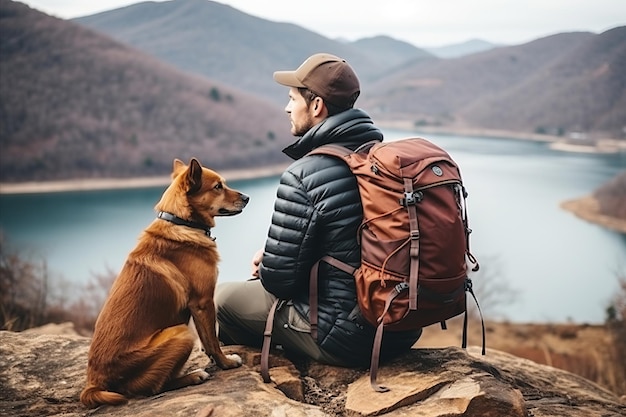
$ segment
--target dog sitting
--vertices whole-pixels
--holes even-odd
[[[222,352],[216,333],[216,313],[213,297],[218,275],[219,254],[211,230],[215,225],[215,216],[228,216],[240,214],[250,199],[247,195],[227,187],[223,178],[218,173],[201,166],[197,159],[191,159],[189,166],[176,158],[173,163],[172,182],[155,207],[159,215],[139,237],[137,246],[129,255],[109,294],[97,320],[88,356],[87,383],[80,396],[81,402],[90,409],[103,404],[116,405],[124,404],[132,397],[147,396],[204,382],[210,377],[204,370],[196,370],[185,375],[180,374],[195,345],[196,337],[188,326],[191,317],[204,350],[222,370],[241,366],[242,362],[238,355],[226,355]]]

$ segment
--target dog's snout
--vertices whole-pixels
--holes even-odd
[[[247,195],[246,194],[240,193],[240,197],[244,207],[246,206],[250,199],[251,198]]]

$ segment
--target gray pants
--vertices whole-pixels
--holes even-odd
[[[231,282],[221,283],[217,286],[215,297],[220,340],[227,345],[235,344],[256,347],[261,347],[263,342],[263,336],[269,311],[276,297],[266,291],[258,279],[240,282]],[[317,361],[333,365],[344,366],[340,360],[320,349],[310,333],[310,323],[298,313],[290,302],[285,302],[276,312],[272,334],[272,344],[282,346],[285,351],[309,357]]]

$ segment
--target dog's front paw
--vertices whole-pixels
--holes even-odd
[[[243,362],[241,357],[239,355],[235,354],[227,354],[226,357],[237,364],[236,366],[238,367],[242,365]]]
[[[193,371],[186,375],[190,378],[191,384],[196,385],[200,384],[206,381],[210,378],[210,374],[202,369],[198,369]]]
[[[239,355],[235,354],[227,354],[221,364],[219,362],[218,365],[221,369],[229,369],[236,368],[241,366],[243,362],[241,357]]]

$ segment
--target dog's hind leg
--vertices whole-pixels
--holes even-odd
[[[207,380],[209,376],[205,371],[195,371],[181,377],[179,375],[195,344],[195,337],[184,324],[167,328],[153,336],[146,347],[137,353],[146,357],[142,360],[143,366],[137,369],[136,375],[125,384],[125,388],[128,392],[138,395],[153,395],[165,391],[179,388],[193,384],[198,384]]]
[[[177,389],[191,385],[197,385],[202,383],[206,381],[210,378],[210,374],[205,371],[201,369],[197,369],[186,374],[173,379],[167,382],[163,389],[165,391],[173,390]]]

